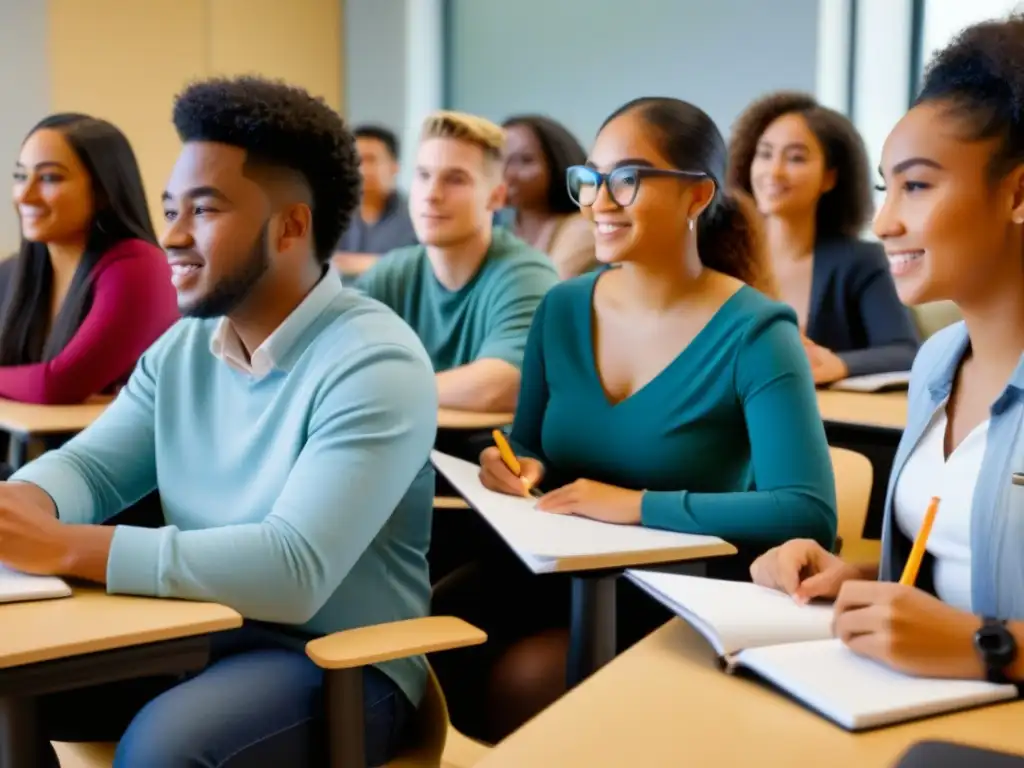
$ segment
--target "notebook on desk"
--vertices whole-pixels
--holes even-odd
[[[749,583],[719,581],[690,576],[640,571],[627,571],[628,578],[699,631],[717,652],[727,673],[746,669],[847,730],[858,731],[1016,698],[1017,687],[978,681],[917,678],[898,673],[874,661],[857,656],[831,635],[832,609],[830,605],[799,605],[785,594]]]
[[[58,598],[71,596],[72,592],[69,586],[61,579],[54,577],[47,577],[25,574],[0,565],[0,603],[7,603]]]
[[[893,372],[859,376],[846,378],[832,384],[830,388],[834,390],[867,393],[878,393],[894,391],[905,391],[909,388],[910,372]]]
[[[511,496],[489,490],[479,481],[479,466],[434,450],[431,455],[432,463],[463,499],[481,515],[523,562],[535,573],[621,567],[652,562],[669,562],[732,554],[736,550],[718,537],[683,534],[634,526],[609,524],[574,516],[554,514],[536,510],[536,499]],[[652,560],[650,553],[659,553]]]

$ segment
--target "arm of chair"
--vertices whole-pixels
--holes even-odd
[[[321,668],[329,670],[348,669],[423,654],[482,644],[488,639],[484,632],[458,618],[445,616],[429,616],[420,618],[358,628],[335,633],[310,641],[306,646],[307,655]]]

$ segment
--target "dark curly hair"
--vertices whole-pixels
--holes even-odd
[[[715,193],[710,203],[701,215],[698,224],[698,247],[702,263],[708,267],[734,277],[772,296],[776,295],[773,275],[767,256],[760,219],[749,195],[741,189],[728,189],[726,182],[727,149],[723,136],[709,115],[693,104],[670,97],[642,97],[624,104],[603,122],[602,129],[616,117],[634,111],[652,131],[665,157],[679,170],[701,171],[715,182]]]
[[[989,171],[994,181],[1024,161],[1024,40],[1024,14],[1013,14],[1003,20],[987,21],[964,29],[950,44],[935,55],[926,69],[923,85],[914,105],[930,102],[947,102],[951,113],[965,123],[970,141],[999,138],[1002,144],[990,160]]]
[[[542,115],[525,114],[510,117],[502,124],[505,129],[515,126],[526,127],[534,133],[541,147],[549,172],[548,205],[552,213],[566,214],[578,212],[579,206],[574,202],[569,194],[566,181],[567,171],[570,166],[584,164],[586,160],[586,152],[580,143],[570,131],[557,121]]]
[[[836,173],[836,185],[819,199],[816,212],[816,238],[820,240],[836,237],[856,238],[869,222],[873,213],[871,174],[863,139],[848,118],[833,110],[822,106],[810,95],[799,92],[782,91],[770,94],[752,103],[734,123],[730,144],[730,183],[752,195],[750,172],[760,138],[771,123],[784,115],[795,114],[802,116],[822,147],[826,167]]]
[[[181,141],[212,141],[244,149],[247,154],[247,165],[284,168],[299,173],[309,186],[312,198],[312,227],[317,259],[324,263],[328,261],[341,234],[346,229],[360,198],[360,177],[354,139],[339,115],[322,100],[297,87],[252,76],[234,78],[216,78],[192,84],[176,97],[173,112],[173,122]]]

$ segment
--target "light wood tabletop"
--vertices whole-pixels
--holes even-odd
[[[494,748],[474,768],[522,768],[526,766],[569,768],[715,766],[758,766],[765,768],[828,764],[831,768],[890,768],[901,753],[912,744],[925,739],[942,738],[1024,755],[1024,702],[1012,702],[858,734],[849,733],[780,694],[752,680],[728,675],[719,669],[713,652],[704,639],[681,620],[673,620],[606,666]]]
[[[906,427],[908,408],[907,392],[894,392],[874,394],[828,390],[820,390],[817,394],[818,403],[823,420],[827,422],[902,431]]]
[[[0,430],[18,435],[69,434],[82,431],[101,415],[109,403],[103,401],[74,405],[63,405],[59,406],[31,404],[0,399]]]
[[[505,427],[513,422],[513,413],[488,413],[464,411],[442,408],[438,412],[438,425],[440,429],[457,430],[480,430]]]
[[[97,588],[75,589],[72,597],[0,605],[0,669],[109,650],[194,636],[237,628],[242,625],[242,618],[235,610],[216,604],[176,600],[109,595]]]

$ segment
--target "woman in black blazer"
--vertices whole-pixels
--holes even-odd
[[[879,243],[860,240],[859,235],[871,220],[872,206],[868,164],[862,139],[847,118],[818,104],[813,97],[802,93],[778,92],[752,103],[735,124],[730,146],[730,182],[754,197],[765,219],[768,246],[781,297],[797,311],[816,382],[823,385],[850,376],[909,370],[920,341],[908,309],[899,302],[884,251]]]

